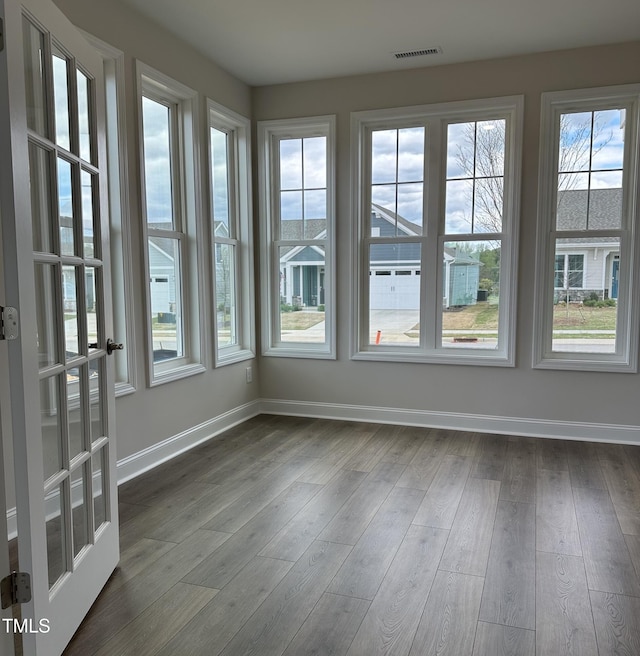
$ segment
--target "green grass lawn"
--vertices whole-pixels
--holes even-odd
[[[312,311],[307,311],[285,312],[281,313],[280,317],[282,330],[304,330],[313,326],[319,323],[325,319],[325,313],[314,310]]]
[[[616,330],[616,307],[586,307],[581,304],[554,305],[553,330],[567,330],[576,331],[576,336],[588,337],[589,331],[600,330]],[[498,303],[480,302],[474,305],[457,310],[445,311],[442,318],[443,330],[463,330],[472,332],[476,330],[498,330]],[[411,331],[419,331],[419,323]]]
[[[617,307],[604,307],[600,308],[592,307],[586,307],[581,304],[571,304],[567,305],[561,304],[554,306],[554,314],[553,323],[554,329],[561,330],[576,330],[580,331],[599,330],[615,330],[616,326]]]

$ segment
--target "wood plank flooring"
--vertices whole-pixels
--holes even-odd
[[[234,428],[206,444],[120,487],[122,550],[120,563],[64,654],[68,656],[312,656],[604,656],[640,654],[640,447],[574,442],[262,415]]]

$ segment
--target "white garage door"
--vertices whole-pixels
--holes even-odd
[[[418,310],[420,305],[420,276],[416,270],[372,270],[370,277],[370,309],[374,310],[395,309],[407,309]]]

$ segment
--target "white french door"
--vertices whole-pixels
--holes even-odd
[[[0,192],[6,304],[19,309],[19,338],[8,343],[20,568],[32,574],[32,601],[22,606],[22,617],[33,621],[22,639],[25,655],[52,656],[60,655],[116,565],[119,558],[116,485],[114,369],[109,338],[112,334],[107,197],[103,68],[101,59],[50,0],[0,0],[4,42],[0,57],[0,144],[2,151]]]

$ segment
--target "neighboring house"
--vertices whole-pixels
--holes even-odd
[[[557,239],[554,279],[557,300],[581,301],[595,293],[601,299],[618,297],[619,241],[611,237]],[[420,284],[420,246],[416,243],[400,244],[373,244],[370,253],[370,309],[418,309]],[[621,188],[577,190],[560,191],[558,195],[557,226],[559,230],[614,230],[619,228],[622,206]],[[321,247],[308,245],[283,249],[280,265],[281,294],[282,302],[296,306],[314,307],[324,303],[324,254]],[[443,267],[443,305],[444,309],[475,304],[477,300],[481,263],[472,255],[445,247]],[[372,204],[371,227],[373,237],[395,236],[395,229],[405,236],[416,236],[418,226],[379,205]],[[282,222],[283,239],[300,239],[304,228],[306,238],[324,238],[325,221],[319,220],[290,220]]]
[[[372,244],[370,255],[370,309],[419,309],[420,289],[420,245],[416,243],[400,244]],[[324,254],[321,247],[306,245],[284,249],[280,261],[280,287],[282,302],[292,305],[312,307],[324,304]],[[481,262],[466,254],[456,253],[456,249],[446,248],[444,254],[443,285],[444,308],[476,304]],[[395,237],[396,225],[399,232],[409,237],[418,235],[417,225],[376,204],[372,204],[371,225],[373,237]],[[305,238],[324,238],[325,220],[308,220],[304,222]],[[283,239],[301,238],[302,220],[288,220],[282,222]]]
[[[556,247],[554,282],[557,301],[582,301],[594,293],[601,299],[611,298],[617,300],[618,294],[619,260],[619,240],[612,237],[558,239]],[[622,191],[619,187],[610,189],[570,190],[558,191],[557,230],[619,230],[622,213]]]
[[[316,307],[325,303],[325,262],[324,251],[321,246],[309,245],[292,247],[285,247],[281,249],[282,254],[280,258],[280,293],[282,302],[290,305],[299,306]],[[281,236],[282,240],[295,239],[324,239],[326,235],[326,219],[308,219],[306,220],[285,220],[281,222]]]

